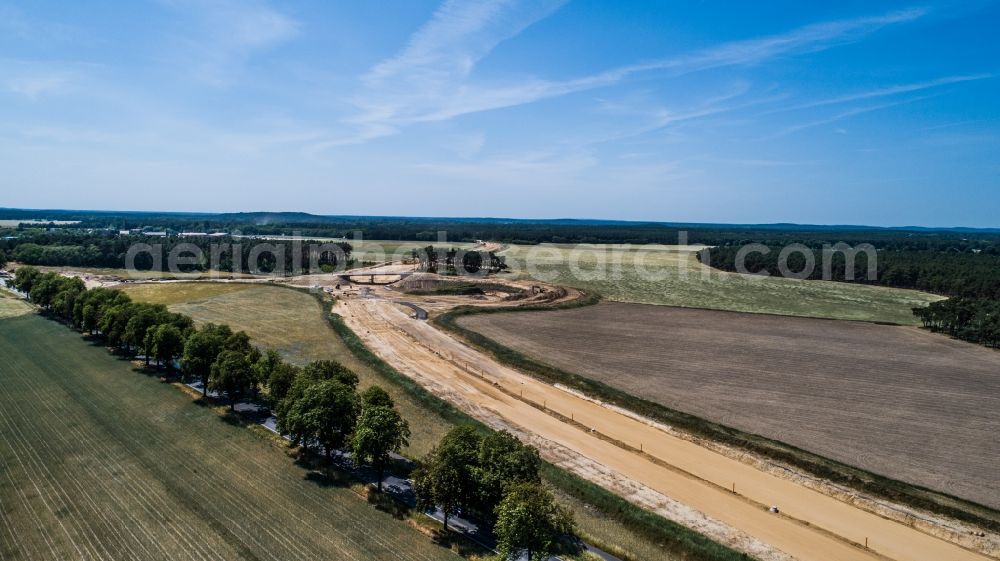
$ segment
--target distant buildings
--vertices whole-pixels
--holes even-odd
[[[126,230],[119,230],[118,234],[123,236],[130,235],[140,235],[150,237],[166,237],[170,236],[183,237],[224,237],[230,235],[225,232],[176,232],[171,230],[159,231],[152,231],[141,228],[135,228]]]

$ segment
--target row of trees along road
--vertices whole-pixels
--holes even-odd
[[[227,325],[208,323],[196,329],[190,317],[168,311],[164,305],[134,302],[123,291],[106,288],[87,289],[81,280],[52,273],[43,273],[32,267],[18,267],[12,286],[28,294],[30,301],[77,328],[99,337],[116,352],[132,357],[143,354],[147,365],[155,360],[156,366],[172,371],[180,358],[182,379],[192,378],[201,381],[204,396],[209,389],[226,396],[233,410],[236,403],[248,397],[266,402],[277,412],[280,427],[305,448],[314,443],[321,445],[329,458],[334,449],[349,447],[357,462],[370,462],[378,471],[380,481],[392,453],[397,453],[408,444],[409,426],[396,409],[389,395],[377,386],[368,387],[359,397],[356,391],[358,379],[354,373],[334,361],[318,361],[301,368],[283,361],[279,353],[272,349],[262,351],[253,346],[248,335],[242,331],[235,332]]]
[[[449,517],[460,512],[474,515],[493,525],[499,552],[504,559],[526,550],[530,560],[543,559],[561,551],[571,552],[579,548],[572,536],[574,525],[570,513],[555,502],[553,495],[542,485],[539,473],[541,461],[536,449],[524,445],[514,436],[506,431],[481,433],[468,426],[460,426],[451,430],[423,460],[414,475],[414,484],[419,507],[439,507],[444,515],[444,527],[447,531]]]
[[[407,446],[411,430],[390,397],[381,387],[371,386],[358,393],[358,376],[338,362],[322,360],[300,367],[284,362],[277,350],[258,350],[244,331],[234,331],[227,325],[207,323],[196,329],[190,316],[169,312],[163,305],[134,302],[123,291],[106,288],[87,289],[81,280],[22,266],[17,269],[13,284],[35,304],[78,329],[102,339],[113,351],[132,357],[142,354],[147,364],[173,371],[180,359],[182,379],[192,378],[201,381],[204,393],[211,389],[227,397],[232,410],[237,402],[249,397],[269,405],[277,417],[279,430],[307,453],[321,451],[329,463],[334,450],[349,449],[356,464],[369,463],[378,473],[378,491],[392,455]],[[572,551],[579,546],[572,537],[573,525],[571,516],[542,484],[539,474],[541,462],[538,452],[507,432],[479,432],[465,425],[451,430],[420,463],[413,477],[419,508],[439,507],[445,514],[444,529],[448,530],[448,518],[460,512],[471,514],[493,526],[500,552],[505,558],[527,550],[530,559],[543,559],[560,551]]]

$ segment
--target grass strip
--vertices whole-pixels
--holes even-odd
[[[548,383],[565,385],[589,396],[696,435],[791,465],[817,477],[861,491],[870,495],[959,520],[994,531],[1000,531],[1000,511],[957,497],[853,467],[785,443],[723,425],[640,398],[604,383],[546,364],[499,343],[492,339],[458,324],[457,319],[468,315],[568,309],[596,303],[600,297],[588,295],[581,299],[551,306],[541,305],[518,307],[491,307],[460,306],[432,319],[436,325],[462,338],[504,364],[530,374]]]
[[[639,507],[595,484],[549,463],[545,462],[542,467],[542,475],[545,480],[563,492],[594,507],[604,515],[661,547],[667,552],[681,559],[693,561],[745,561],[753,558],[748,555],[732,549],[705,536],[650,511]]]
[[[508,285],[496,283],[470,283],[450,282],[431,288],[417,288],[403,291],[407,294],[418,295],[476,295],[483,294],[488,291],[505,292],[525,292],[522,290],[516,289]]]
[[[714,541],[699,533],[631,503],[609,491],[547,462],[543,462],[542,474],[545,480],[558,489],[591,505],[604,515],[665,548],[682,559],[697,561],[727,561],[752,559],[747,555]],[[421,405],[436,413],[449,423],[471,425],[483,431],[491,430],[486,425],[458,409],[449,402],[435,395],[375,355],[343,321],[339,315],[327,312],[328,323],[356,357],[390,382],[403,388]],[[540,309],[565,308],[596,303],[600,297],[588,295],[583,299]],[[328,296],[311,291],[326,311],[332,302]],[[609,550],[614,546],[594,540],[596,546]]]

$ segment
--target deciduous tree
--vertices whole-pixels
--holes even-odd
[[[249,388],[252,378],[251,365],[246,356],[238,351],[224,350],[218,356],[212,365],[209,383],[209,389],[226,394],[230,402],[230,408],[234,409],[237,401]]]
[[[271,370],[267,383],[268,391],[268,399],[272,407],[275,408],[285,399],[296,378],[301,373],[301,369],[293,365],[282,362]]]
[[[365,389],[360,395],[362,406],[365,409],[382,406],[383,407],[394,408],[394,402],[387,392],[379,386],[373,385]]]
[[[476,480],[474,473],[480,439],[474,428],[467,426],[459,426],[451,430],[442,440],[424,459],[414,476],[415,489],[419,507],[424,508],[439,507],[444,514],[444,529],[448,530],[448,519],[460,509],[474,504]]]
[[[301,443],[308,448],[309,443],[314,441],[323,447],[327,462],[331,459],[333,450],[343,446],[352,432],[357,421],[359,405],[358,397],[352,388],[336,380],[326,380],[308,386],[300,397],[296,398],[289,406],[282,425],[295,442]]]
[[[477,510],[488,516],[493,513],[509,487],[521,483],[536,483],[540,481],[539,470],[542,462],[537,450],[523,444],[512,434],[506,431],[488,433],[480,442],[475,473],[477,483]]]
[[[267,349],[265,352],[261,353],[258,359],[253,363],[252,368],[253,375],[252,388],[256,397],[257,393],[261,387],[269,384],[270,379],[272,372],[280,366],[283,362],[279,353],[273,349]]]
[[[207,393],[209,377],[211,373],[211,368],[217,357],[222,351],[226,341],[233,333],[228,326],[208,323],[188,336],[184,348],[182,362],[182,368],[185,376],[194,376],[202,382],[203,396]]]
[[[311,381],[336,380],[352,388],[356,388],[359,380],[355,373],[336,361],[326,360],[313,361],[304,367],[303,374],[305,379]]]
[[[183,352],[184,344],[184,340],[181,330],[176,326],[167,322],[166,324],[161,324],[150,330],[152,339],[151,352],[159,364],[166,364],[169,369],[173,360]]]
[[[538,483],[520,483],[510,487],[496,510],[496,524],[494,530],[497,537],[497,548],[502,558],[507,559],[526,551],[528,559],[532,561],[540,561],[546,559],[559,550],[560,540],[573,532],[573,521],[568,511],[556,503],[552,494]]]
[[[378,491],[382,492],[382,482],[385,466],[389,462],[391,453],[397,453],[409,443],[410,431],[407,421],[403,419],[396,409],[390,406],[380,405],[364,407],[354,432],[351,445],[356,463],[371,462],[376,469],[378,481]]]

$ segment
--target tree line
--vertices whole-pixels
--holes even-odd
[[[470,426],[458,426],[449,431],[421,462],[413,478],[419,506],[423,508],[438,507],[443,513],[446,530],[449,517],[459,513],[471,514],[491,525],[497,538],[497,548],[502,560],[526,552],[529,560],[541,560],[559,552],[577,552],[579,543],[573,538],[574,522],[569,511],[557,503],[551,492],[542,484],[539,472],[542,463],[537,450],[523,444],[511,433],[504,431],[483,433]]]
[[[863,252],[858,253],[852,267],[842,252],[833,253],[830,263],[831,280],[872,284],[898,288],[915,289],[950,297],[921,308],[914,308],[913,312],[927,328],[972,342],[997,347],[1000,336],[1000,255],[986,252],[879,250],[877,254],[876,278],[868,279],[868,256]],[[779,275],[780,247],[771,247],[768,253],[753,252],[746,255],[744,267],[747,272]],[[737,256],[741,248],[734,246],[712,247],[700,258],[712,266],[727,271],[736,272]],[[786,267],[793,272],[803,271],[809,258],[801,252],[790,253]],[[823,279],[823,267],[817,265],[807,279]],[[821,264],[824,256],[821,250],[810,249],[814,263]]]
[[[851,264],[842,252],[835,252],[828,258],[832,280],[854,282],[920,290],[949,296],[1000,299],[1000,255],[983,253],[897,250],[877,250],[876,278],[868,279],[868,255],[860,250]],[[766,252],[756,251],[745,254],[745,270],[753,273],[765,273],[775,276],[780,275],[779,267],[781,247],[771,245]],[[803,271],[809,258],[816,264],[808,278],[822,281],[824,255],[822,249],[807,249],[808,254],[793,252],[788,255],[787,268],[793,272]],[[703,253],[701,259],[714,267],[736,273],[737,258],[742,246],[717,246],[707,250],[707,260]]]
[[[465,250],[454,248],[436,248],[431,245],[411,251],[412,258],[419,261],[419,267],[421,271],[452,275],[465,275],[476,274],[481,272],[496,273],[508,268],[504,256],[498,255],[492,251]]]
[[[942,332],[957,338],[995,348],[1000,347],[1000,300],[962,297],[955,297],[931,303],[926,308],[914,308],[914,313],[922,322],[924,326],[935,332]]]
[[[171,253],[182,259],[177,268],[179,272],[207,271],[211,268],[227,272],[247,271],[264,273],[281,272],[292,273],[297,266],[305,273],[329,272],[340,266],[345,267],[351,262],[352,246],[345,242],[326,244],[322,248],[312,244],[287,240],[257,240],[224,236],[152,236],[141,234],[120,235],[116,232],[73,229],[42,230],[33,229],[23,231],[13,238],[0,241],[0,252],[4,252],[10,260],[27,265],[52,266],[96,267],[124,269],[129,265],[129,249],[141,243],[152,247],[152,251],[137,252],[131,264],[138,270],[169,271]],[[260,251],[264,244],[272,246],[273,250]],[[320,270],[312,270],[313,265]]]
[[[319,452],[329,464],[335,451],[347,449],[356,465],[370,464],[377,472],[377,488],[380,493],[385,471],[395,455],[409,444],[410,429],[388,392],[375,384],[359,392],[357,375],[336,361],[318,360],[301,367],[285,362],[276,350],[255,348],[246,332],[232,330],[228,325],[207,323],[197,327],[189,316],[168,311],[164,305],[135,302],[123,291],[102,287],[87,289],[80,279],[23,266],[16,270],[12,286],[28,295],[30,301],[48,313],[101,340],[115,352],[131,357],[143,356],[146,365],[179,373],[182,381],[199,380],[204,395],[213,390],[228,400],[231,411],[241,401],[248,399],[266,404],[275,414],[279,430],[306,455]],[[419,463],[413,478],[419,509],[440,508],[444,514],[444,530],[448,530],[448,518],[460,513],[476,516],[493,527],[503,558],[527,550],[530,559],[541,560],[556,552],[576,548],[571,516],[542,484],[539,472],[541,461],[538,452],[507,432],[480,432],[469,426],[456,427]]]
[[[523,244],[552,243],[578,243],[677,244],[682,232],[686,234],[689,242],[710,245],[761,243],[776,245],[799,243],[818,248],[825,243],[871,243],[880,249],[895,249],[968,252],[975,250],[1000,254],[1000,232],[992,230],[958,229],[884,228],[847,226],[819,226],[784,224],[761,225],[649,223],[593,220],[542,220],[520,219],[322,216],[303,213],[269,213],[265,212],[216,214],[74,211],[34,211],[7,209],[0,212],[0,218],[78,220],[78,224],[60,226],[61,228],[92,229],[112,227],[118,229],[150,227],[180,231],[220,231],[264,235],[296,235],[350,239],[357,233],[370,240],[410,240],[432,242],[438,240],[438,232],[446,232],[450,242],[470,242],[486,240]],[[24,228],[40,227],[35,223]]]

